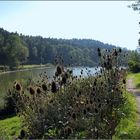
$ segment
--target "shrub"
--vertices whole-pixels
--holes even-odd
[[[128,63],[130,71],[135,73],[140,72],[140,63],[136,62],[131,60],[132,61],[128,61],[130,62]]]
[[[100,58],[100,66],[94,77],[92,76],[84,78],[82,76],[82,69],[81,72],[81,76],[79,77],[71,75],[71,70],[63,69],[63,66],[57,66],[55,75],[53,80],[49,83],[46,75],[42,76],[43,80],[38,81],[38,83],[30,85],[26,90],[21,91],[17,92],[17,88],[13,89],[13,94],[18,94],[18,97],[15,103],[16,103],[18,114],[21,118],[24,132],[25,136],[19,138],[41,138],[46,139],[51,138],[55,139],[68,138],[94,138],[92,139],[104,138],[108,139],[112,137],[115,132],[115,129],[118,124],[120,120],[121,116],[119,109],[124,102],[124,97],[123,99],[122,93],[125,88],[125,70],[119,67],[118,62],[118,57],[121,52],[122,51],[114,49],[112,52],[108,51],[104,54],[102,54],[100,49],[98,49],[98,55]]]
[[[135,73],[140,72],[140,54],[135,51],[133,51],[131,52],[129,58],[130,56],[128,63],[129,69],[130,71]]]

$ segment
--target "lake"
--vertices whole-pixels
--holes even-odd
[[[28,81],[29,78],[35,80],[39,78],[39,74],[46,72],[50,80],[51,79],[52,79],[54,75],[55,71],[55,67],[44,67],[42,68],[36,68],[29,70],[18,71],[7,73],[1,74],[0,77],[0,106],[3,105],[3,98],[8,89],[12,87],[15,80],[16,80],[22,83]],[[86,67],[88,68],[82,67],[75,67],[71,68],[73,71],[73,75],[78,76],[80,76],[81,72],[81,68],[83,71],[83,76],[87,76],[89,73],[89,75],[93,75],[96,71],[94,67],[92,68]]]

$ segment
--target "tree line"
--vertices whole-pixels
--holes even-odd
[[[105,50],[108,49],[116,48],[116,46],[108,44],[103,43],[99,41],[90,39],[64,39],[48,38],[44,38],[40,36],[31,36],[19,34],[16,31],[15,33],[6,31],[2,28],[0,28],[0,65],[7,65],[11,68],[16,67],[19,65],[24,64],[45,64],[49,63],[54,64],[54,61],[56,57],[61,56],[63,59],[64,65],[68,65],[72,64],[75,66],[96,66],[99,61],[97,55],[97,48],[101,48]],[[125,49],[126,48],[122,49],[125,52],[129,50]]]

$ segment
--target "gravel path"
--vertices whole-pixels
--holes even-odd
[[[137,110],[138,116],[138,124],[140,127],[140,89],[136,88],[135,84],[134,83],[134,79],[133,78],[129,78],[127,81],[126,86],[127,91],[128,91],[132,93],[136,96],[137,103],[138,111]]]

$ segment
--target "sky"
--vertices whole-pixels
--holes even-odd
[[[0,1],[0,27],[8,31],[21,33],[25,35],[30,35],[34,36],[39,35],[45,37],[58,38],[62,38],[67,39],[76,38],[80,39],[85,38],[97,40],[110,44],[122,47],[125,47],[131,50],[135,50],[138,45],[139,34],[138,36],[139,28],[138,24],[140,15],[136,12],[130,8],[126,7],[133,2],[131,1],[72,1]]]

